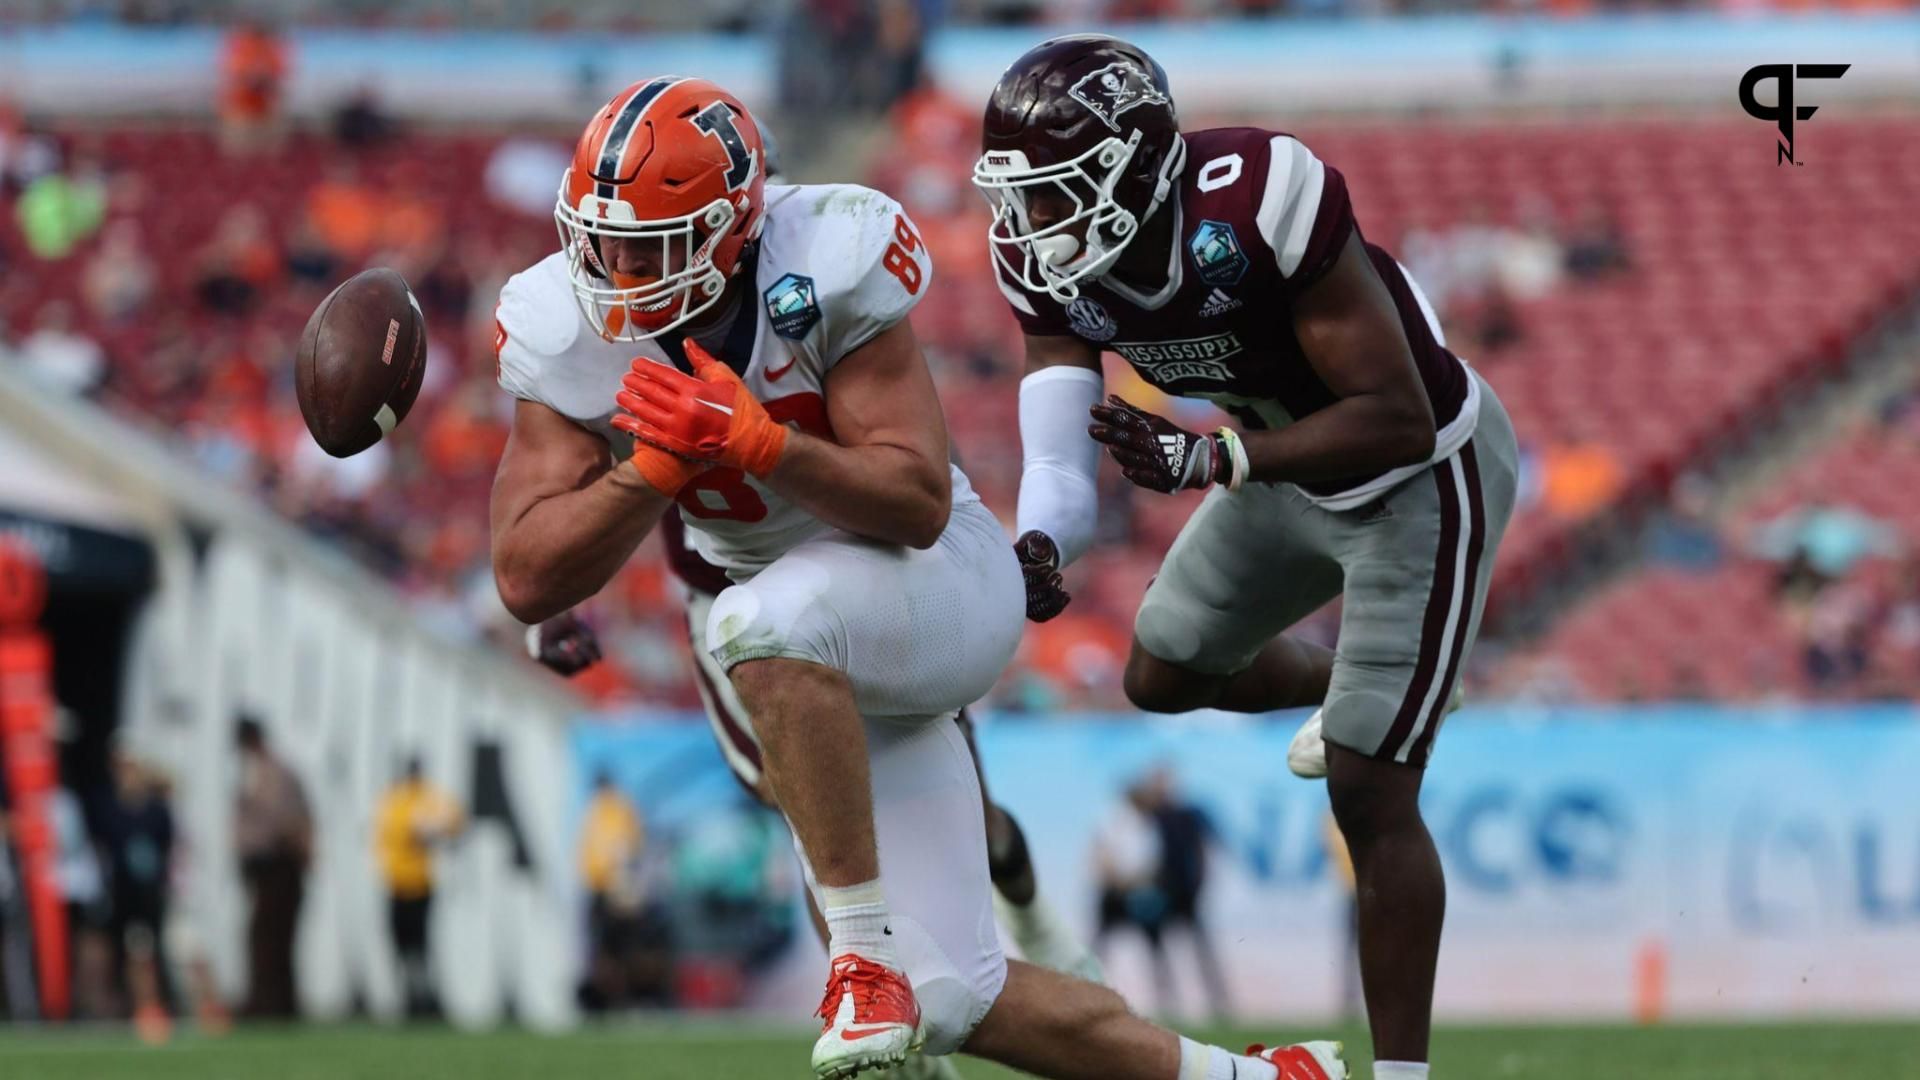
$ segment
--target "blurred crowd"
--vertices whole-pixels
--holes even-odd
[[[1805,700],[1909,702],[1920,696],[1920,513],[1903,494],[1920,474],[1920,396],[1904,388],[1882,399],[1815,453],[1790,464],[1735,513],[1716,512],[1714,487],[1699,476],[1686,476],[1639,540],[1639,573],[1604,588],[1531,649],[1516,649],[1482,691],[1504,697],[1539,699],[1742,701],[1758,704]]]
[[[613,0],[408,0],[249,0],[241,10],[291,26],[361,26],[430,29],[485,27],[555,32],[598,30],[633,32],[664,30],[753,31],[790,25],[792,20],[830,18],[860,9],[910,8],[927,24],[1048,25],[1282,16],[1366,16],[1468,12],[1571,15],[1610,11],[1634,12],[1694,9],[1749,10],[1892,10],[1914,6],[1906,0],[729,0],[697,5],[621,3]],[[212,0],[23,0],[8,7],[7,18],[26,23],[115,23],[132,26],[173,26],[222,23],[233,17],[235,4]]]
[[[566,161],[566,136],[411,133],[366,92],[339,101],[323,124],[289,124],[279,106],[289,58],[272,30],[250,23],[230,30],[215,129],[55,131],[0,105],[0,357],[60,391],[88,396],[176,444],[216,477],[245,489],[365,561],[449,638],[490,637],[518,653],[521,632],[499,605],[490,572],[485,508],[493,469],[505,440],[512,401],[494,385],[492,303],[505,279],[552,249],[551,194]],[[1537,524],[1572,526],[1603,516],[1647,471],[1622,457],[1646,445],[1615,430],[1588,439],[1556,426],[1564,395],[1537,365],[1557,358],[1598,377],[1553,320],[1577,315],[1580,297],[1605,295],[1618,311],[1651,266],[1601,181],[1547,195],[1526,185],[1527,170],[1591,180],[1575,156],[1510,159],[1502,182],[1450,209],[1440,200],[1374,199],[1363,213],[1426,288],[1457,351],[1488,372],[1523,422],[1521,498],[1502,573],[1538,562],[1520,534]],[[918,85],[918,33],[854,3],[814,29],[852,50],[878,41],[895,57],[872,85],[810,82],[804,93],[838,96],[873,115],[885,146],[863,178],[905,202],[941,263],[941,297],[915,313],[962,461],[982,496],[1010,523],[1021,465],[1014,431],[1021,348],[1012,319],[977,317],[1004,307],[987,266],[985,206],[967,181],[977,141],[977,111]],[[345,462],[329,458],[307,438],[292,393],[293,352],[304,320],[336,282],[373,264],[399,269],[420,297],[430,332],[427,380],[411,419],[388,440]],[[1136,602],[1194,499],[1147,496],[1104,470],[1097,550],[1068,571],[1075,602],[1061,618],[1032,627],[991,704],[1007,710],[1126,707],[1119,683]],[[573,681],[594,702],[697,706],[684,624],[672,578],[653,541],[582,614],[599,633],[608,659]],[[1795,587],[1786,592],[1821,603],[1785,608],[1808,635],[1830,639],[1853,590]],[[1116,363],[1109,387],[1142,405],[1205,427],[1215,416],[1209,404],[1164,398]],[[1372,142],[1351,183],[1368,184],[1406,164],[1390,138]],[[1850,687],[1853,650],[1843,648],[1820,685]],[[1311,617],[1302,633],[1331,643],[1338,608]],[[1493,153],[1562,154],[1512,138]],[[456,201],[444,197],[446,175],[472,178]],[[1601,312],[1588,317],[1594,336],[1619,324]]]

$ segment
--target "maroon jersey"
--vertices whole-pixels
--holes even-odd
[[[669,566],[675,575],[692,590],[712,596],[722,592],[732,584],[725,571],[704,559],[690,544],[679,508],[675,506],[667,509],[659,524]]]
[[[1081,282],[1080,297],[1066,304],[1011,283],[995,264],[1001,287],[1025,333],[1038,336],[1074,336],[1125,358],[1144,380],[1170,394],[1212,400],[1253,430],[1283,427],[1337,400],[1308,362],[1293,331],[1292,299],[1327,272],[1358,227],[1342,175],[1289,135],[1253,128],[1223,128],[1187,133],[1187,160],[1176,199],[1160,212],[1177,214],[1167,285],[1147,296],[1107,278]],[[1441,434],[1435,455],[1442,456],[1470,436],[1474,417],[1463,413],[1472,387],[1465,366],[1438,341],[1413,288],[1391,253],[1368,242],[1365,249],[1392,296]],[[1369,485],[1375,476],[1358,476],[1305,488],[1314,495],[1331,496]]]

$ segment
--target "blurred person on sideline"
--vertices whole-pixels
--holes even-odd
[[[108,1019],[117,1011],[112,1000],[108,927],[111,915],[102,864],[87,827],[80,800],[64,783],[48,792],[45,802],[46,815],[55,839],[55,878],[64,907],[69,938],[68,952],[73,991],[73,1018],[84,1020]]]
[[[220,110],[222,145],[229,154],[251,154],[272,148],[280,136],[282,93],[288,67],[287,49],[277,33],[263,20],[251,19],[237,23],[226,35],[222,46],[220,80]]]
[[[116,797],[111,825],[110,855],[113,943],[132,1001],[136,1034],[151,1045],[166,1042],[171,1033],[163,937],[175,833],[173,817],[161,779],[144,763],[122,750],[116,750],[113,759]]]
[[[1101,824],[1094,840],[1094,863],[1099,900],[1092,948],[1103,966],[1111,968],[1109,942],[1114,931],[1129,927],[1140,930],[1150,951],[1155,975],[1158,1008],[1164,1013],[1168,1004],[1168,967],[1161,930],[1168,902],[1158,882],[1163,857],[1160,833],[1152,817],[1154,793],[1146,778],[1132,782]]]
[[[204,862],[196,860],[189,833],[176,833],[171,853],[161,933],[164,939],[164,954],[173,969],[163,973],[171,976],[172,984],[184,990],[184,1004],[192,1011],[199,1034],[217,1037],[231,1030],[231,1015],[214,975],[203,927],[208,916],[199,903],[194,884]],[[172,780],[165,773],[155,770],[148,773],[156,799],[167,806],[173,803]]]
[[[430,958],[431,913],[435,890],[434,859],[436,849],[457,838],[464,829],[464,815],[454,798],[425,779],[420,757],[409,757],[398,780],[381,796],[375,815],[375,849],[389,899],[389,927],[395,952],[399,960],[408,1016],[417,1019],[438,1015]]]
[[[297,1014],[294,944],[313,850],[313,820],[302,784],[289,767],[270,750],[262,725],[252,716],[243,716],[237,724],[235,739],[241,758],[241,780],[234,813],[236,851],[250,900],[248,931],[248,991],[242,1014],[251,1019],[291,1019]]]
[[[0,782],[0,1018],[16,1021],[37,1019],[37,999],[33,981],[31,953],[31,933],[24,890],[14,866],[11,825],[6,794],[6,784]]]
[[[636,886],[635,868],[646,846],[645,826],[637,808],[616,783],[611,773],[603,768],[595,774],[592,796],[582,823],[578,854],[579,868],[589,899],[588,922],[589,956],[584,998],[592,1005],[602,1008],[620,1005],[628,998],[627,957],[630,932],[641,913],[642,899]]]
[[[1153,771],[1144,782],[1160,841],[1158,884],[1167,904],[1159,928],[1163,942],[1171,929],[1183,926],[1191,938],[1212,1019],[1222,1022],[1234,1013],[1217,952],[1202,915],[1201,899],[1206,882],[1208,846],[1218,841],[1217,829],[1203,809],[1182,797],[1171,769],[1163,766]],[[1163,979],[1165,990],[1172,991],[1170,963]]]

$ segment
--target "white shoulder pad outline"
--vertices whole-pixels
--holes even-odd
[[[556,253],[510,278],[501,291],[496,317],[510,344],[516,344],[537,356],[556,356],[572,346],[583,329],[583,319],[572,292],[560,255]]]
[[[904,319],[926,295],[932,284],[934,263],[910,216],[896,200],[880,191],[856,185],[825,185],[814,205],[815,225],[810,251],[824,331],[818,348],[829,366]],[[909,290],[902,275],[887,265],[890,249],[899,245],[918,273],[917,287]],[[910,253],[897,239],[897,221],[905,221],[916,241]]]
[[[1255,220],[1261,234],[1274,253],[1281,275],[1290,278],[1295,274],[1306,251],[1318,213],[1325,176],[1324,164],[1299,140],[1287,135],[1276,135],[1271,139],[1269,172]]]

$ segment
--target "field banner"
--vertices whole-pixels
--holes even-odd
[[[1437,1007],[1445,1018],[1773,1017],[1797,1014],[1920,1015],[1920,714],[1910,707],[1766,709],[1649,706],[1618,709],[1468,708],[1440,737],[1423,798],[1427,817],[1447,870],[1448,908]],[[1292,778],[1283,760],[1299,714],[1264,718],[983,719],[980,741],[992,796],[1019,816],[1039,867],[1042,890],[1077,929],[1091,933],[1099,900],[1093,863],[1097,836],[1117,814],[1128,785],[1162,766],[1171,770],[1181,800],[1201,808],[1214,827],[1200,909],[1224,969],[1231,1010],[1241,1016],[1330,1016],[1341,1009],[1349,972],[1348,900],[1328,851],[1325,784]],[[611,762],[670,836],[719,801],[741,802],[702,734],[676,725],[623,725],[576,737],[580,776]],[[1142,936],[1123,927],[1109,938],[1112,980],[1138,1007],[1197,1017],[1209,1009],[1185,934],[1170,933],[1171,987],[1154,978]],[[762,1003],[783,1008],[813,1002],[822,960],[804,936],[760,981]]]

